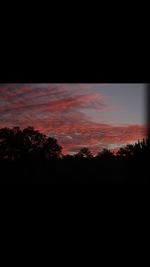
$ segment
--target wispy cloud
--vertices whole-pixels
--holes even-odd
[[[86,109],[98,111],[110,110],[113,112],[118,112],[120,107],[115,107],[108,103],[106,96],[102,93],[92,92],[89,90],[91,86],[90,84],[16,84],[0,84],[0,127],[6,127],[19,126],[23,128],[31,125],[47,134],[55,136],[64,148],[64,152],[73,152],[77,151],[84,146],[88,146],[93,151],[98,151],[102,148],[110,145],[111,144],[117,145],[126,143],[143,138],[146,134],[146,125],[128,125],[126,126],[97,123],[93,122],[90,117],[87,116]]]

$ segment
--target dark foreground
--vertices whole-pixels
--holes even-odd
[[[21,161],[15,162],[0,162],[0,168],[1,172],[0,183],[5,184],[148,184],[149,176],[148,165],[146,161],[130,159],[131,160],[123,159],[118,159],[114,158],[110,161],[104,161],[101,159],[96,159],[52,159],[46,162],[40,162],[36,161],[30,162],[25,162]]]
[[[14,127],[13,129],[5,128],[0,129],[0,183],[7,184],[86,184],[147,184],[149,179],[150,147],[150,139],[139,141],[133,145],[130,144],[123,148],[120,148],[116,155],[111,151],[107,149],[102,150],[94,157],[89,149],[90,148],[83,147],[76,155],[63,155],[61,146],[60,146],[55,138],[48,137],[31,127],[26,128],[22,130],[18,127]]]

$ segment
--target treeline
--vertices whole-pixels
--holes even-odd
[[[93,156],[89,148],[87,147],[82,148],[79,152],[74,155],[63,155],[62,148],[58,143],[56,139],[45,135],[36,130],[32,127],[28,127],[22,130],[18,127],[11,128],[4,128],[0,129],[0,170],[1,178],[0,182],[5,183],[29,183],[137,183],[147,183],[149,178],[150,141],[149,139],[144,139],[132,145],[130,143],[124,147],[119,149],[117,153],[114,154],[111,150],[105,149]]]
[[[120,157],[127,158],[145,156],[149,157],[150,147],[150,139],[144,139],[133,145],[131,144],[126,145],[124,148],[120,148],[115,155],[110,149],[104,149],[97,154],[98,155],[93,156],[89,148],[87,147],[82,148],[77,154],[73,155],[63,155],[62,151],[62,147],[60,146],[55,138],[49,137],[40,132],[32,127],[28,127],[22,130],[18,127],[11,128],[13,129],[8,128],[4,128],[0,129],[0,160],[15,161],[21,159],[25,160],[26,159],[30,160],[33,159],[37,159],[66,158],[70,159],[73,158],[103,158],[108,159],[114,157]]]

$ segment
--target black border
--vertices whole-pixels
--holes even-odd
[[[147,119],[148,125],[150,125],[150,79],[149,70],[147,65],[144,61],[139,59],[139,57],[132,59],[132,54],[129,59],[129,56],[120,57],[115,54],[109,57],[110,58],[106,57],[106,53],[99,55],[95,55],[94,53],[89,56],[88,54],[82,58],[82,54],[76,55],[73,50],[69,58],[69,56],[57,54],[55,53],[47,54],[32,56],[32,54],[25,54],[20,57],[14,54],[9,56],[1,58],[0,71],[0,83],[144,83],[149,84],[147,87],[147,105],[146,103]],[[149,128],[148,134],[150,137],[150,126]]]

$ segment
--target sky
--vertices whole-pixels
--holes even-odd
[[[133,143],[146,137],[146,85],[142,84],[0,84],[0,128],[7,127],[13,127],[18,126],[22,129],[31,125],[36,129],[48,135],[56,138],[63,149],[64,154],[72,154],[77,153],[82,147],[88,147],[95,154],[105,148],[112,149],[116,149],[128,143]]]

